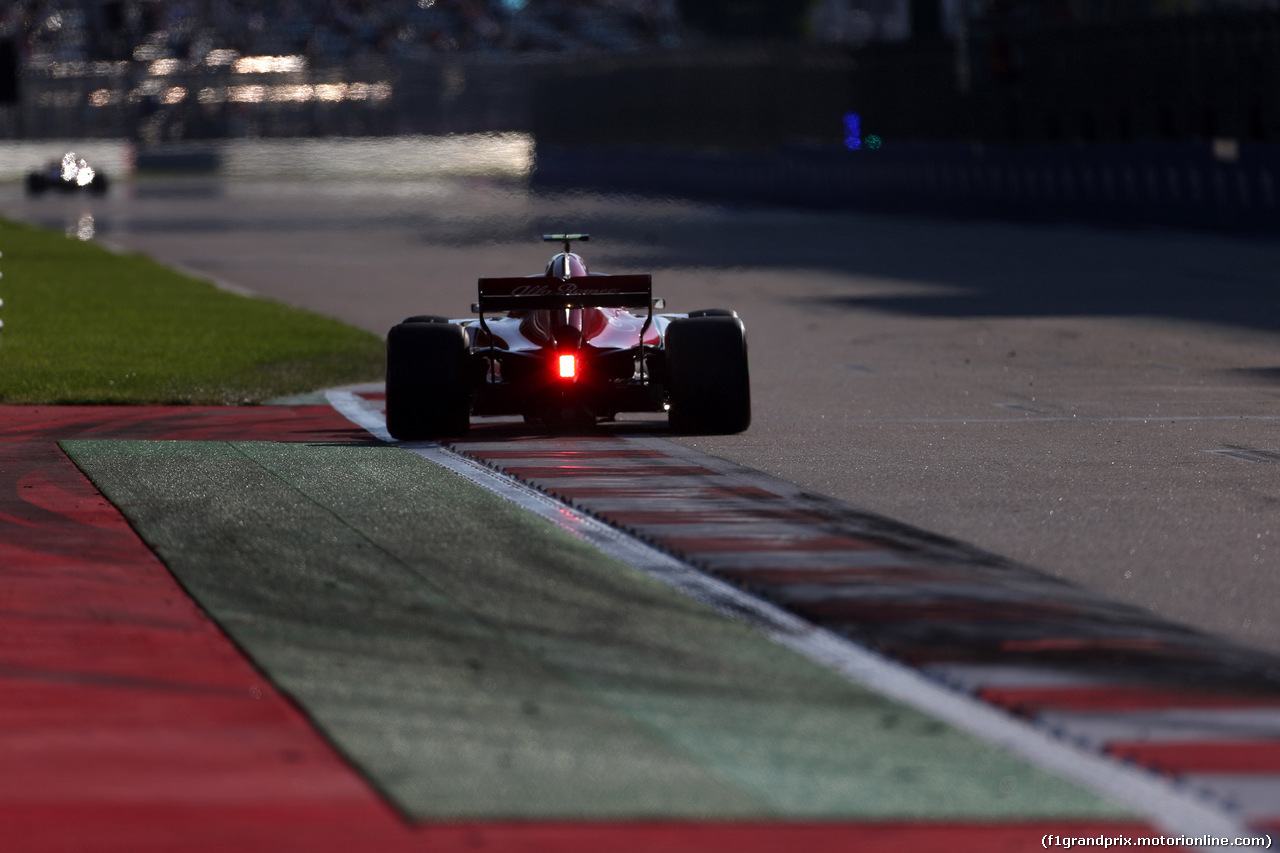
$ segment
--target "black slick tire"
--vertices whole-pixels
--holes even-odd
[[[465,435],[469,429],[469,397],[465,377],[465,366],[468,353],[463,328],[452,324],[429,322],[413,322],[396,325],[390,330],[387,340],[387,372],[386,385],[387,429],[397,440],[421,440]]]
[[[678,434],[730,434],[744,431],[749,427],[751,419],[749,376],[745,327],[738,317],[720,315],[706,315],[673,320],[665,330],[665,351],[670,428]]]

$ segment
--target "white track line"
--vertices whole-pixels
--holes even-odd
[[[334,409],[375,436],[435,463],[549,521],[578,538],[728,616],[753,626],[768,638],[842,674],[855,682],[946,722],[970,734],[1015,753],[1039,767],[1080,784],[1143,815],[1165,832],[1181,836],[1235,838],[1256,835],[1224,807],[1157,775],[1068,745],[1049,733],[967,695],[946,688],[917,671],[809,623],[780,608],[737,589],[509,477],[431,442],[395,442],[386,430],[384,419],[350,391],[330,390],[325,395]]]

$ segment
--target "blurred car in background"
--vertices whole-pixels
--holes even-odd
[[[52,161],[42,169],[28,173],[26,177],[26,190],[29,195],[39,195],[48,190],[64,192],[86,191],[99,195],[106,193],[108,186],[108,180],[105,174],[92,168],[83,158],[78,158],[74,152],[67,152],[60,161]]]

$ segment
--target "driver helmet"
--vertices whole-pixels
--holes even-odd
[[[585,262],[578,254],[571,253],[559,253],[552,257],[546,268],[545,275],[549,277],[553,276],[561,278],[572,277],[586,277],[589,273]]]

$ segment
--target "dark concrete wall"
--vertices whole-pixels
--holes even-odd
[[[973,140],[1017,143],[1232,137],[1259,141],[1280,139],[1280,14],[1244,13],[1024,30],[990,25],[977,27],[965,41],[873,46],[859,53],[852,94],[864,114],[880,126],[884,135],[902,139]]]
[[[1280,236],[1280,143],[1212,144],[1196,142],[1136,142],[1082,145],[977,146],[953,143],[914,143],[861,151],[792,147],[775,154],[742,152],[717,154],[667,150],[538,147],[535,184],[545,188],[625,191],[699,198],[723,202],[780,204],[817,208],[967,217],[977,216],[1041,222],[1069,222],[1128,227],[1161,226]]]
[[[855,65],[849,54],[788,45],[772,45],[724,50],[611,59],[604,58],[545,67],[535,78],[531,129],[537,139],[551,145],[633,145],[733,151],[776,150],[786,141],[802,139],[838,144],[842,137],[842,117],[852,104],[850,93]]]

